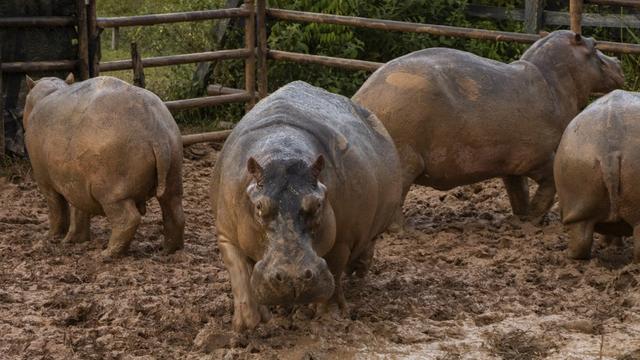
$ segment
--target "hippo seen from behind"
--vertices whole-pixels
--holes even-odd
[[[415,52],[388,62],[376,71],[352,97],[355,102],[375,113],[388,130],[396,145],[403,165],[404,181],[404,197],[413,183],[445,190],[495,177],[502,177],[515,215],[534,221],[541,219],[553,203],[555,192],[553,178],[553,156],[566,126],[588,102],[591,92],[607,92],[622,86],[624,81],[619,61],[597,51],[595,40],[567,31],[555,31],[533,44],[518,61],[506,64],[483,58],[464,51],[441,48],[432,48]],[[529,206],[527,176],[540,185]]]
[[[374,238],[386,229],[400,210],[402,185],[399,159],[391,138],[374,115],[342,96],[333,94],[298,80],[285,86],[261,101],[241,120],[231,133],[219,155],[214,170],[212,184],[212,205],[216,220],[218,244],[230,276],[234,299],[234,330],[251,329],[269,317],[265,304],[315,303],[324,312],[331,298],[344,310],[346,305],[341,285],[342,273],[364,275],[373,255]]]
[[[634,236],[634,262],[640,262],[640,188],[636,187],[640,174],[640,93],[616,90],[594,102],[576,117],[568,126],[560,142],[555,159],[554,169],[556,186],[562,212],[562,220],[570,234],[568,256],[575,259],[588,259],[591,254],[594,231],[611,236]]]
[[[55,78],[45,78],[35,81],[27,77],[28,93],[24,113],[25,138],[34,177],[48,204],[51,237],[65,236],[64,242],[82,242],[90,239],[90,215],[106,215],[112,226],[112,231],[108,246],[102,254],[107,257],[120,255],[127,249],[145,212],[146,201],[154,196],[158,199],[163,213],[164,229],[164,251],[171,252],[183,247],[184,218],[182,204],[182,144],[179,130],[172,116],[162,101],[151,92],[112,77],[98,77],[75,83],[71,74],[66,81]]]

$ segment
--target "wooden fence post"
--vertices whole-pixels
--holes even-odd
[[[89,66],[88,32],[87,23],[87,8],[84,0],[76,0],[77,8],[77,15],[76,15],[78,34],[78,73],[81,80],[85,80],[89,78],[90,73]]]
[[[526,0],[525,4],[524,21],[525,32],[529,33],[533,33],[537,34],[541,29],[543,25],[544,4],[544,0]]]
[[[87,8],[87,23],[89,43],[89,61],[90,77],[94,77],[99,76],[100,43],[100,34],[101,30],[98,27],[97,23],[96,4],[96,0],[86,0]]]
[[[583,5],[583,0],[570,0],[570,22],[571,30],[577,34],[581,34],[581,25]]]
[[[136,42],[131,42],[131,55],[133,71],[133,81],[134,85],[139,86],[137,87],[145,88],[145,78],[143,65],[141,57],[138,51],[137,44]]]
[[[245,24],[244,28],[245,34],[245,46],[250,52],[249,56],[245,59],[245,89],[250,96],[245,108],[248,112],[255,104],[255,82],[256,62],[255,45],[256,41],[255,30],[255,8],[253,0],[245,0],[243,7],[251,12],[249,16],[245,18]]]
[[[266,97],[268,92],[268,69],[267,62],[268,48],[267,39],[266,16],[266,12],[267,0],[257,0],[256,13],[256,25],[258,33],[257,59],[258,61],[258,95],[260,99]]]
[[[119,27],[115,27],[112,29],[111,48],[113,50],[117,49],[119,40]]]

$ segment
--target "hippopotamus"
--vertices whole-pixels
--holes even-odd
[[[269,319],[268,304],[314,304],[320,314],[326,314],[330,303],[337,302],[341,310],[345,311],[346,305],[341,284],[342,273],[364,275],[371,260],[375,238],[387,228],[400,210],[402,185],[399,159],[392,140],[376,116],[348,99],[297,80],[281,88],[261,101],[245,115],[232,131],[219,154],[214,168],[211,188],[212,208],[216,219],[217,241],[230,276],[234,301],[233,328],[238,331],[252,329],[260,322]]]
[[[640,189],[635,187],[640,173],[640,93],[616,90],[594,102],[570,122],[559,144],[554,165],[555,181],[561,209],[562,219],[570,235],[568,252],[569,258],[586,259],[590,257],[594,231],[607,235],[611,241],[617,237],[634,235],[634,262],[640,262]]]
[[[179,130],[172,116],[162,101],[151,92],[112,77],[98,77],[75,83],[71,74],[66,81],[48,76],[35,82],[27,76],[28,93],[23,116],[26,145],[33,170],[33,176],[46,199],[49,210],[50,237],[64,237],[64,242],[82,242],[90,239],[90,215],[106,215],[112,226],[108,247],[101,253],[105,257],[115,257],[126,251],[145,212],[146,201],[155,195],[162,209],[164,228],[164,251],[172,252],[183,247],[184,218],[182,204],[182,144]]]
[[[389,132],[398,149],[403,169],[403,191],[405,195],[413,183],[443,190],[496,177],[502,177],[514,214],[523,219],[538,223],[554,202],[553,159],[556,148],[566,126],[586,105],[592,92],[608,92],[623,85],[624,77],[618,60],[604,55],[596,48],[596,41],[570,31],[555,31],[535,42],[517,61],[507,64],[480,57],[464,51],[442,48],[431,48],[411,53],[388,62],[371,75],[353,97],[354,101],[376,114]],[[539,186],[530,204],[527,178],[533,179]]]

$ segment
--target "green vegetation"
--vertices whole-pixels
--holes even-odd
[[[269,46],[274,49],[383,62],[416,50],[436,46],[457,48],[500,61],[507,62],[517,59],[528,46],[520,44],[440,37],[423,34],[378,31],[340,26],[269,21]],[[288,9],[386,19],[510,31],[523,31],[523,23],[516,21],[497,21],[465,17],[465,8],[468,3],[523,9],[525,1],[492,0],[270,0],[270,6]],[[144,56],[153,56],[205,51],[225,48],[230,49],[243,47],[243,32],[240,22],[231,20],[222,46],[216,42],[214,33],[215,21],[185,23],[121,29],[120,47],[114,51],[110,49],[111,31],[103,33],[102,54],[104,60],[129,58],[129,42],[136,41]],[[319,66],[269,61],[269,90],[273,91],[284,84],[299,79],[348,96],[354,93],[368,76],[368,72],[343,70]],[[195,76],[196,65],[177,66],[145,69],[147,87],[166,100],[206,95]],[[117,16],[220,8],[224,6],[225,0],[134,0],[125,2],[118,0],[99,0],[98,16]],[[200,129],[215,127],[218,121],[237,121],[243,114],[243,104],[231,105],[183,112],[175,116],[181,125]],[[243,61],[224,61],[216,64],[215,70],[211,75],[211,82],[234,88],[244,88]],[[640,32],[627,29],[615,29],[585,28],[585,34],[612,41],[640,42]],[[637,90],[640,84],[640,56],[621,56],[627,76],[627,88]],[[567,1],[549,0],[546,8],[565,12]],[[128,70],[109,74],[131,81],[132,75]],[[587,11],[598,12],[615,11],[615,8],[587,7]],[[558,28],[546,27],[547,32]]]

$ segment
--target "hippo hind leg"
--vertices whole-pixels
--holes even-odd
[[[184,244],[183,240],[184,228],[184,216],[181,196],[173,194],[165,193],[162,197],[158,198],[162,211],[164,231],[164,237],[163,250],[167,253],[171,253],[183,248]]]
[[[127,250],[132,239],[141,221],[141,216],[134,201],[130,199],[126,199],[114,203],[103,205],[105,213],[112,226],[112,231],[107,248],[101,253],[105,257],[110,257],[122,255]]]
[[[551,158],[541,169],[531,174],[531,178],[539,185],[531,201],[530,212],[527,219],[533,223],[540,223],[553,204],[555,199],[556,189],[553,174],[553,158]]]
[[[59,238],[65,236],[69,227],[69,207],[65,198],[54,190],[41,186],[42,191],[46,199],[49,212],[48,217],[50,225],[50,229],[48,235],[51,238]]]
[[[634,227],[633,236],[634,240],[634,244],[633,261],[636,263],[640,263],[640,224],[639,224]]]
[[[507,176],[502,179],[506,189],[512,209],[514,215],[515,215],[522,219],[528,215],[529,207],[529,190],[527,177],[523,176]]]
[[[87,213],[73,206],[70,206],[70,223],[69,230],[65,238],[64,237],[64,242],[71,243],[76,243],[85,242],[90,240],[90,215]]]
[[[591,256],[591,251],[592,247],[595,222],[591,220],[583,220],[566,225],[569,233],[569,237],[568,256],[573,259],[589,259]]]

